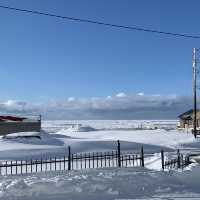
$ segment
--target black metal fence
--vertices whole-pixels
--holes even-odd
[[[145,167],[144,158],[144,151],[142,146],[138,153],[139,154],[133,153],[127,153],[121,150],[120,143],[121,142],[117,141],[117,148],[115,151],[103,152],[76,153],[71,153],[71,146],[68,147],[68,152],[66,156],[60,157],[55,157],[36,159],[27,160],[3,161],[0,164],[0,175],[20,175],[41,172],[55,171],[64,170],[75,170],[95,168],[101,168],[124,167],[134,167],[138,166]],[[190,164],[190,160],[189,156],[181,154],[179,150],[177,150],[177,154],[171,160],[166,156],[163,150],[161,150],[161,166],[163,170],[166,169],[176,168],[174,169],[183,168]]]
[[[121,152],[120,143],[121,142],[117,141],[117,150],[108,152],[92,152],[86,153],[72,154],[70,146],[68,148],[68,155],[60,158],[56,157],[36,160],[27,160],[5,161],[0,163],[0,169],[1,175],[16,175],[49,171],[68,170],[77,170],[91,168],[99,168],[122,167],[131,167],[140,166],[144,167],[144,152],[142,147],[138,154],[128,153]]]
[[[161,163],[163,171],[165,169],[170,169],[174,168],[179,169],[183,168],[182,169],[187,166],[191,163],[190,161],[190,157],[187,155],[185,155],[181,154],[179,149],[178,148],[177,153],[174,158],[170,159],[169,158],[165,159],[164,152],[165,151],[161,150]]]

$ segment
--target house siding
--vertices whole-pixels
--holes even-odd
[[[38,122],[0,122],[0,135],[6,135],[12,133],[23,132],[40,131],[41,129],[41,121],[36,121]]]

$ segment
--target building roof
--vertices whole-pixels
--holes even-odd
[[[12,116],[0,116],[0,121],[16,121],[17,122],[22,121],[27,118],[24,117],[20,117]]]
[[[183,119],[191,120],[193,116],[192,117],[193,113],[193,109],[191,109],[187,111],[178,116],[178,118]],[[200,113],[200,109],[197,109],[197,112]]]

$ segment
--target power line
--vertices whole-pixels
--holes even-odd
[[[81,22],[85,23],[89,23],[99,25],[111,27],[115,28],[128,29],[128,30],[141,31],[145,32],[161,34],[166,35],[177,37],[191,38],[194,39],[200,39],[200,36],[196,35],[192,35],[183,33],[178,33],[161,31],[152,29],[142,28],[144,27],[130,26],[122,25],[107,23],[99,21],[85,19],[72,17],[59,15],[54,14],[50,13],[42,12],[34,10],[23,9],[19,8],[13,7],[8,6],[0,5],[0,8],[4,9],[8,9],[14,11],[22,12],[31,14],[35,14],[40,15],[52,17],[63,19],[67,19],[68,20]]]

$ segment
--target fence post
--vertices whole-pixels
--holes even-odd
[[[143,145],[141,148],[141,166],[144,167],[144,154]]]
[[[121,141],[117,140],[117,145],[118,149],[117,147],[118,153],[118,167],[121,167],[121,157],[120,146],[120,142]]]
[[[42,168],[43,162],[42,157],[40,161],[41,163],[41,171],[42,173]]]
[[[190,158],[188,154],[185,159],[186,161],[185,160],[187,166],[188,165],[190,164]]]
[[[66,159],[64,155],[64,157],[64,171],[65,169],[65,165]]]
[[[31,174],[32,172],[32,158],[31,160]]]
[[[94,167],[94,151],[92,154],[93,164],[93,169]]]
[[[22,159],[20,163],[21,170],[21,174],[23,174],[23,170],[22,166],[23,168]]]
[[[27,164],[27,159],[26,162],[26,174],[27,172],[27,167],[28,169]]]
[[[74,161],[74,154],[71,155],[72,159],[71,158],[72,162],[71,161],[72,164],[72,171],[74,168],[74,163],[73,165]]]
[[[71,170],[71,148],[72,147],[68,146],[68,170]]]
[[[6,177],[8,173],[8,167],[7,169],[8,165],[7,164],[8,162],[6,160]],[[12,174],[12,162],[11,160],[10,166],[11,176]]]
[[[36,164],[36,173],[37,171],[37,158],[35,162]]]
[[[16,167],[16,175],[18,171],[17,169],[18,167],[17,159],[15,163]]]
[[[165,166],[164,165],[164,152],[165,151],[161,150],[161,163],[163,171]]]
[[[177,167],[180,168],[181,168],[180,157],[180,150],[178,148],[177,153]]]

